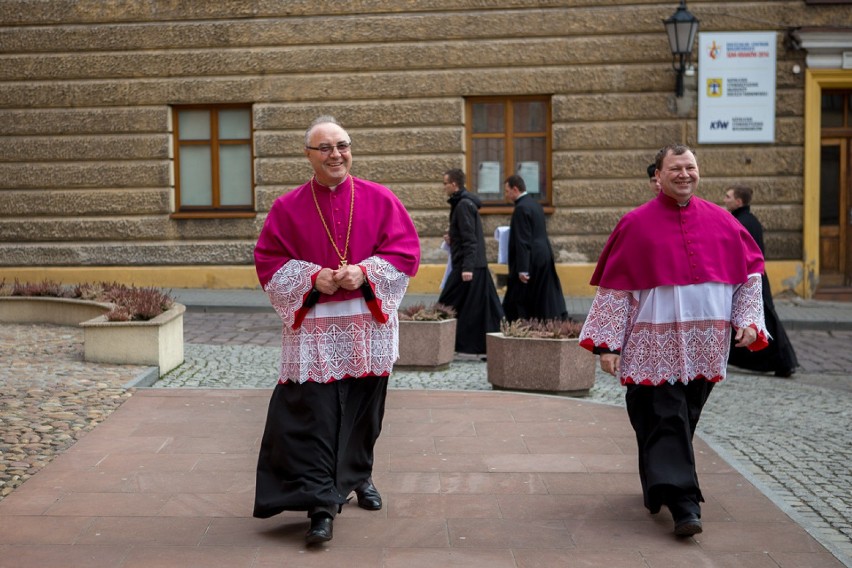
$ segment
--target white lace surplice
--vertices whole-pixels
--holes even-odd
[[[265,288],[273,306],[283,320],[282,349],[279,382],[324,382],[368,375],[388,375],[398,356],[398,323],[397,310],[406,290],[409,278],[381,257],[371,257],[359,263],[366,269],[368,281],[372,284],[376,297],[381,303],[381,311],[389,317],[386,323],[379,323],[373,318],[364,299],[322,303],[312,307],[298,329],[292,329],[296,312],[302,307],[306,295],[312,288],[312,276],[321,267],[309,262],[291,260],[279,269]]]
[[[580,336],[581,345],[589,349],[600,348],[621,352],[620,381],[624,384],[656,385],[665,382],[682,384],[701,377],[718,382],[725,378],[732,324],[737,327],[755,326],[760,337],[769,337],[764,324],[760,275],[750,275],[747,283],[737,286],[720,283],[707,283],[685,286],[663,286],[647,290],[628,291],[599,288]]]

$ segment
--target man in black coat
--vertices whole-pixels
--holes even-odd
[[[518,175],[511,175],[504,181],[504,196],[515,204],[510,226],[508,260],[509,274],[506,293],[502,304],[508,322],[523,318],[530,319],[568,319],[567,310],[560,282],[556,272],[553,252],[546,230],[545,216],[542,207],[535,198],[527,194],[524,180]]]
[[[729,354],[729,363],[735,366],[761,372],[771,372],[780,377],[789,377],[793,374],[798,363],[794,349],[776,312],[768,279],[765,272],[762,276],[762,294],[764,305],[764,314],[767,329],[772,338],[767,349],[753,352],[745,348],[732,347]],[[763,228],[760,221],[749,211],[753,193],[751,188],[743,185],[736,185],[728,188],[723,199],[724,205],[748,231],[766,258],[763,237]]]
[[[482,224],[478,209],[482,206],[479,198],[465,190],[465,174],[459,169],[451,169],[444,173],[443,185],[451,207],[448,232],[445,238],[450,246],[451,270],[437,302],[453,307],[457,315],[455,350],[459,353],[483,356],[486,352],[486,333],[499,331],[503,313],[491,273],[488,268]]]

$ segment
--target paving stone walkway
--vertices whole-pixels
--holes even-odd
[[[776,504],[852,566],[852,475],[849,465],[852,461],[852,356],[852,331],[789,330],[801,367],[792,380],[730,369],[728,380],[715,387],[699,426],[699,433],[754,483],[772,496]],[[186,350],[188,363],[162,379],[155,386],[215,388],[267,388],[276,381],[280,324],[275,313],[196,312],[187,314],[187,342]],[[484,362],[455,360],[447,370],[435,372],[396,371],[391,378],[391,388],[406,389],[491,390]],[[623,389],[614,378],[597,370],[596,383],[586,400],[623,406]]]
[[[789,331],[802,365],[794,379],[788,380],[733,371],[729,380],[715,388],[700,426],[700,434],[719,453],[847,566],[852,566],[852,475],[847,464],[852,463],[852,437],[851,431],[852,373],[852,331],[795,329]],[[5,325],[0,328],[0,418],[0,501],[97,425],[134,393],[123,386],[146,371],[144,367],[94,364],[82,362],[82,332],[74,327]],[[156,383],[157,388],[269,389],[275,383],[280,325],[275,314],[266,312],[189,312],[185,315],[186,363]],[[430,389],[489,391],[484,363],[456,360],[447,371],[432,373],[399,371],[392,377],[392,388],[411,390]],[[622,389],[611,377],[598,373],[596,385],[586,400],[622,406]]]

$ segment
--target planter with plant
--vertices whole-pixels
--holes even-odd
[[[490,333],[486,336],[488,381],[496,389],[542,392],[575,396],[586,396],[594,384],[595,376],[595,358],[579,345],[578,337],[583,322],[554,320],[543,321],[529,320],[518,320],[511,323],[503,322],[500,333]]]
[[[68,286],[45,280],[41,282],[8,284],[0,281],[0,321],[19,323],[51,323],[61,325],[80,325],[84,332],[84,360],[94,362],[158,366],[161,376],[184,361],[183,336],[183,315],[186,307],[176,303],[170,295],[155,288],[141,288],[114,283],[90,283]]]
[[[0,322],[24,324],[47,324],[71,326],[77,326],[80,322],[97,317],[110,311],[114,306],[103,299],[89,298],[84,299],[74,295],[74,290],[51,281],[34,282],[16,282],[10,284],[0,280]]]
[[[399,358],[394,367],[436,370],[447,367],[453,359],[454,354],[456,327],[456,313],[451,307],[436,303],[430,305],[416,304],[398,309],[399,323]]]

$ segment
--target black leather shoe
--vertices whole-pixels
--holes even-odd
[[[382,509],[382,499],[380,494],[372,482],[372,480],[367,480],[358,487],[355,490],[358,506],[364,509],[374,511]]]
[[[333,536],[333,518],[325,514],[318,514],[311,517],[311,525],[305,536],[305,540],[307,544],[313,544],[325,542],[332,540]]]
[[[675,520],[674,531],[675,536],[692,536],[701,533],[703,530],[702,524],[699,516],[694,513],[689,513]]]

